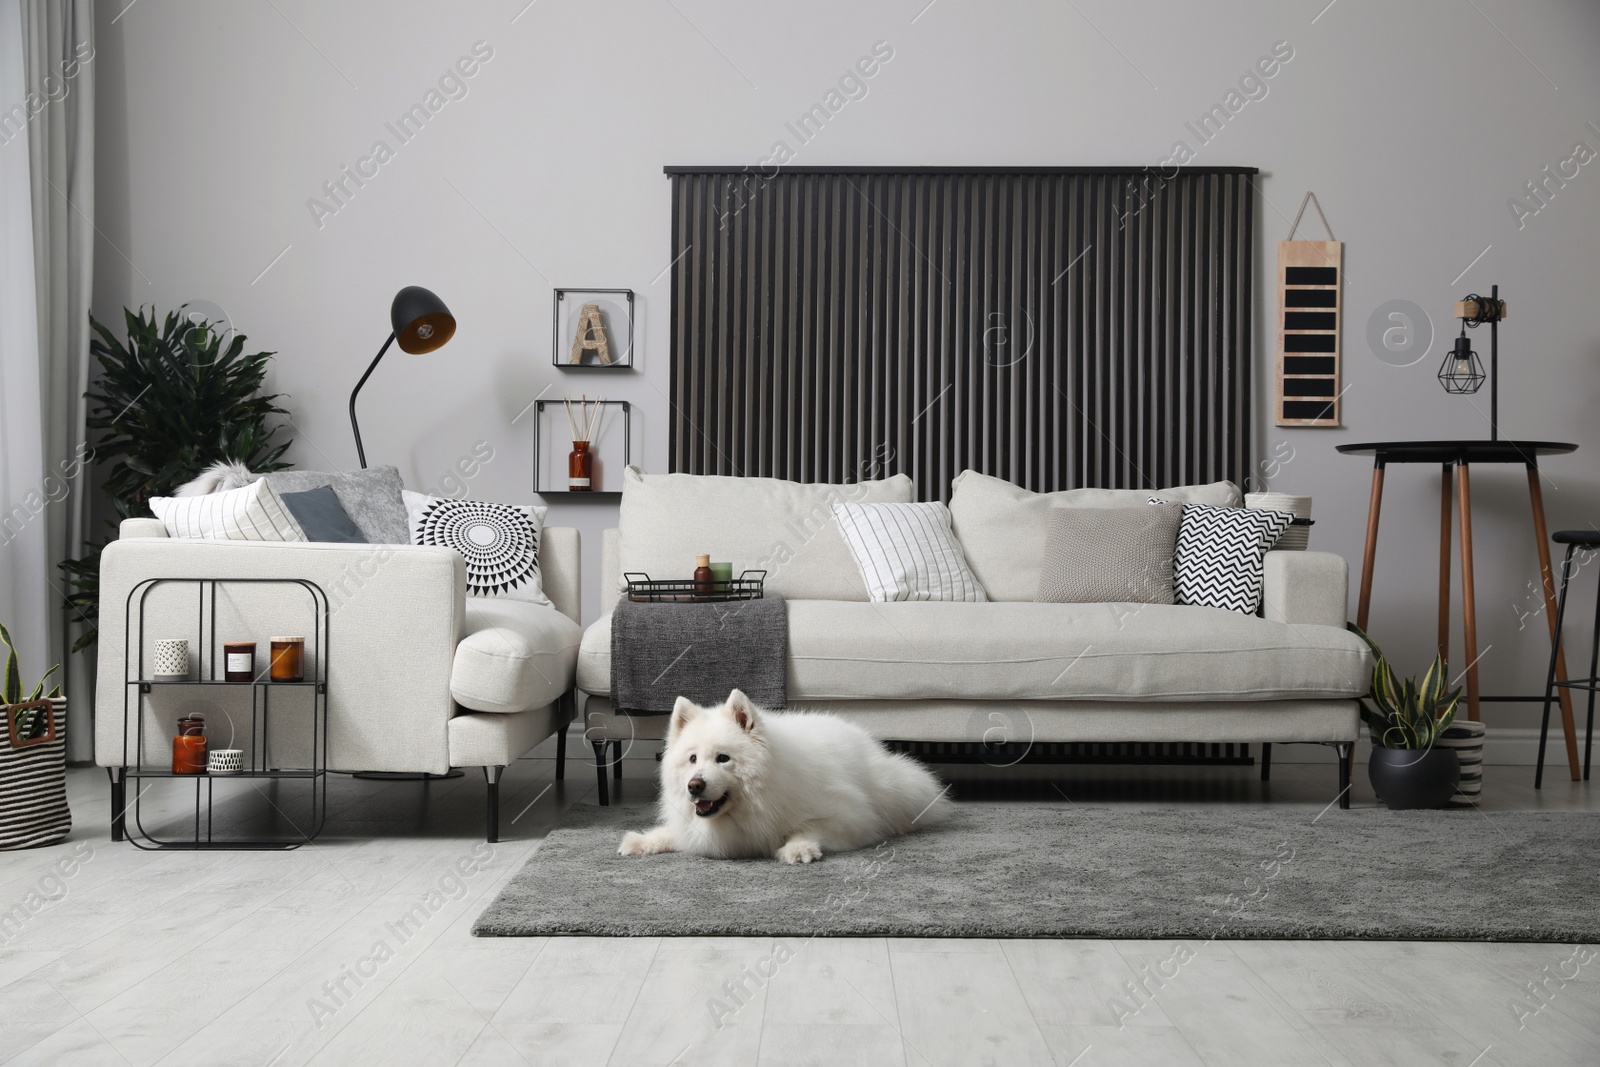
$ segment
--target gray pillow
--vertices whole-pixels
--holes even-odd
[[[402,493],[402,482],[396,467],[387,466],[347,472],[280,471],[265,475],[265,479],[278,494],[302,492],[330,485],[344,510],[360,530],[366,541],[375,544],[409,544],[410,539]]]
[[[331,543],[368,543],[366,538],[343,508],[335,491],[329,485],[308,491],[283,493],[279,497],[301,527],[309,541]]]
[[[1036,602],[1093,603],[1124,602],[1174,604],[1174,553],[1184,508],[1174,505],[1139,508],[1103,508],[1063,507],[1051,509]]]

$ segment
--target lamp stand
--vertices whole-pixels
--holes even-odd
[[[374,359],[356,384],[351,394],[349,404],[349,413],[361,468],[365,470],[367,466],[356,414],[356,400],[359,392],[396,338],[396,334],[392,332],[378,352]]]

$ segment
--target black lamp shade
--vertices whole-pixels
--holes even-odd
[[[456,329],[456,321],[442,300],[429,290],[416,286],[407,286],[397,293],[391,306],[391,321],[397,344],[407,354],[421,354],[434,351],[449,341]]]

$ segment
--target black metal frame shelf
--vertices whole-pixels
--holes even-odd
[[[122,766],[108,769],[112,782],[112,840],[128,840],[144,850],[292,850],[316,838],[325,823],[327,798],[328,675],[330,663],[330,602],[323,588],[306,578],[150,578],[132,587],[125,603],[124,670],[132,669],[133,677],[125,677]],[[313,677],[300,681],[271,682],[269,654],[267,667],[250,681],[231,681],[214,677],[217,672],[216,600],[219,585],[297,585],[307,592],[312,616],[312,645],[307,651]],[[251,694],[249,766],[232,773],[178,773],[151,760],[146,744],[145,698],[158,689],[183,687],[248,689]],[[311,826],[296,839],[217,839],[213,833],[214,782],[227,781],[296,780],[310,782]],[[146,676],[144,657],[146,604],[151,591],[164,584],[194,585],[197,589],[196,641],[198,677],[190,679],[160,679]],[[147,787],[137,789],[132,800],[134,834],[127,831],[127,780],[191,780],[195,785],[193,832],[189,839],[163,840],[144,828],[141,802]],[[274,690],[304,691],[311,695],[311,767],[273,767],[270,755],[271,696]],[[134,622],[135,603],[138,609],[137,627]]]
[[[542,469],[541,446],[543,435],[543,415],[547,405],[562,403],[554,400],[536,400],[535,407],[533,469],[533,493],[545,497],[560,496],[564,502],[586,498],[600,500],[619,500],[622,492],[615,490],[600,491],[543,489],[539,487]],[[624,400],[595,400],[587,403],[620,407],[623,415],[623,466],[631,465],[631,402]]]
[[[554,289],[552,313],[552,363],[557,368],[570,371],[600,371],[607,372],[632,370],[634,366],[633,357],[634,339],[635,293],[631,288],[593,288],[567,287]],[[580,293],[623,295],[627,303],[628,326],[627,343],[624,362],[606,364],[594,363],[572,363],[562,358],[561,317],[561,305],[568,295]]]

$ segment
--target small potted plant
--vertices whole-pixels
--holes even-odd
[[[1439,655],[1421,679],[1398,680],[1380,649],[1367,635],[1355,629],[1372,649],[1376,660],[1370,693],[1361,702],[1361,714],[1370,731],[1373,747],[1368,773],[1375,792],[1390,810],[1444,807],[1456,790],[1460,772],[1458,758],[1452,749],[1435,747],[1435,742],[1452,723],[1462,690],[1446,691],[1447,665]]]

